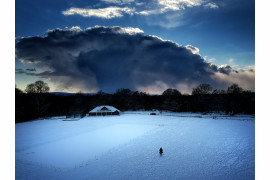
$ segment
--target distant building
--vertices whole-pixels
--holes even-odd
[[[120,115],[120,111],[114,107],[113,106],[101,105],[103,106],[99,106],[95,108],[89,112],[89,116],[98,116],[113,115]]]

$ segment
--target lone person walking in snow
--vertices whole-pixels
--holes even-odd
[[[162,146],[159,150],[160,155],[164,154],[163,153],[163,151]]]

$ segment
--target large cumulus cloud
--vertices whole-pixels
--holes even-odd
[[[119,88],[130,88],[134,90],[144,90],[150,93],[159,93],[168,87],[173,87],[177,88],[181,91],[182,86],[184,91],[190,91],[191,87],[200,83],[209,83],[216,87],[221,87],[227,85],[232,81],[226,81],[225,77],[229,77],[231,73],[237,73],[229,66],[216,67],[216,65],[206,62],[200,54],[198,48],[189,45],[185,47],[171,41],[167,41],[155,36],[145,35],[142,30],[135,28],[108,27],[97,26],[83,30],[78,27],[63,30],[59,29],[51,30],[46,33],[44,37],[33,37],[20,39],[16,45],[16,58],[38,70],[39,73],[30,73],[42,78],[46,78],[56,82],[63,88],[69,91],[74,91],[81,90],[87,92],[95,92],[98,90],[102,90],[106,92],[112,92]]]

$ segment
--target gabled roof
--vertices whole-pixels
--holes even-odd
[[[106,107],[104,106],[101,110],[104,111],[104,110],[111,111]]]
[[[98,106],[89,112],[89,113],[104,112],[114,112],[116,111],[121,112],[119,110],[112,106],[104,105],[100,106]]]

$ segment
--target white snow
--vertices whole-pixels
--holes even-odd
[[[229,116],[214,114],[177,113],[163,112],[159,115],[151,116],[150,112],[125,112],[119,116],[96,116],[86,117],[77,121],[65,121],[60,117],[16,124],[16,145],[15,149],[16,169],[16,179],[255,179],[255,127],[254,116],[246,115]],[[160,147],[165,151],[161,157],[158,152]]]
[[[155,126],[147,125],[136,125],[120,124],[118,125],[114,125],[96,130],[69,137],[52,142],[48,143],[19,152],[17,154],[18,159],[26,160],[49,165],[62,168],[71,168],[87,160],[93,159],[94,157],[98,156],[116,146],[124,143],[129,141],[134,138],[146,132],[155,128]]]

